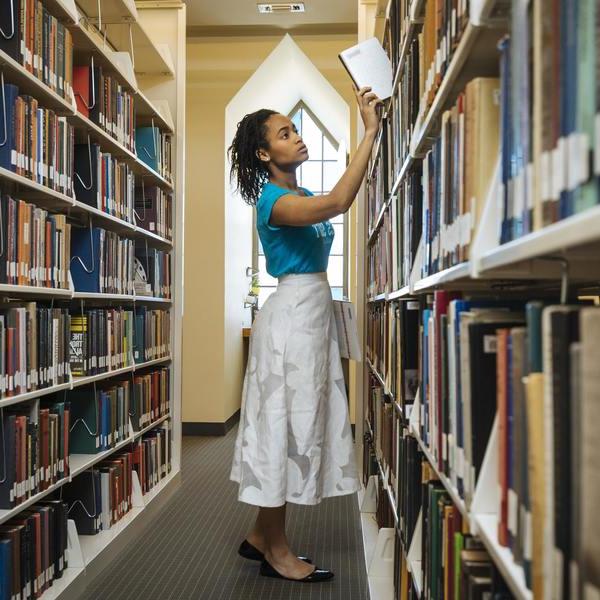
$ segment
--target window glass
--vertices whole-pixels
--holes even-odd
[[[335,186],[344,171],[339,167],[341,166],[336,162],[323,162],[323,190],[328,192]]]
[[[344,228],[343,224],[334,224],[335,235],[331,250],[331,254],[343,254],[344,246]]]
[[[344,274],[344,256],[330,256],[329,260],[328,271],[328,279],[331,286],[343,286],[344,282],[343,280]]]
[[[337,162],[338,156],[338,152],[325,135],[324,138],[324,147],[323,160],[336,160]]]
[[[322,160],[322,146],[323,134],[316,124],[307,112],[303,110],[302,113],[302,130],[301,134],[304,142],[308,148],[309,156],[309,160]]]
[[[259,281],[260,286],[277,286],[277,279],[269,275],[266,268],[266,260],[265,256],[259,256],[258,259]]]
[[[341,287],[335,287],[331,286],[332,294],[332,298],[335,300],[342,300],[344,299],[344,295],[343,288]]]
[[[311,161],[309,160],[301,165],[302,179],[301,186],[314,193],[319,193],[322,189],[322,182],[321,178],[322,172],[322,161]]]
[[[259,309],[263,306],[267,299],[276,289],[275,287],[261,287],[259,292],[259,296],[258,305]]]

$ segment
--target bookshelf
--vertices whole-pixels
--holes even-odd
[[[549,24],[546,2],[532,0],[530,13],[513,15],[523,4],[499,0],[460,0],[452,5],[458,13],[446,17],[447,4],[428,0],[392,0],[379,8],[376,29],[393,63],[394,93],[385,104],[381,126],[365,179],[365,211],[361,219],[365,260],[362,265],[365,342],[361,423],[364,486],[360,500],[371,599],[389,600],[396,597],[445,597],[435,578],[453,587],[471,552],[479,551],[490,581],[463,580],[460,585],[494,586],[497,593],[524,600],[558,595],[585,597],[573,589],[575,573],[590,586],[579,560],[587,538],[575,519],[575,511],[590,511],[578,494],[565,505],[560,486],[598,485],[597,474],[587,468],[579,435],[598,414],[591,402],[591,371],[581,370],[578,353],[592,351],[592,328],[597,310],[600,238],[598,176],[597,108],[587,104],[584,52],[597,53],[596,31],[584,30],[587,3],[552,1],[564,20],[552,23],[570,32],[570,65],[560,64],[561,89],[540,61],[552,52],[555,58],[566,48],[539,33]],[[549,90],[554,88],[564,115],[553,141],[547,135],[555,113],[541,113]],[[462,552],[449,563],[435,571],[436,552]],[[396,533],[393,556],[373,550],[390,540],[390,529]],[[517,105],[512,93],[527,81],[528,101]],[[407,487],[416,462],[423,467],[418,486]],[[531,45],[531,62],[520,58],[524,40]],[[453,550],[431,547],[461,541]],[[419,500],[407,504],[403,492]],[[586,407],[585,419],[579,413],[579,403]],[[533,538],[535,550],[524,549]],[[576,88],[578,105],[570,96]]]
[[[74,144],[95,144],[127,170],[136,189],[161,189],[169,199],[170,221],[153,231],[145,221],[146,210],[130,219],[107,204],[94,206],[77,198],[77,194],[52,189],[40,174],[18,173],[11,165],[0,165],[0,188],[3,194],[25,202],[27,213],[54,223],[65,217],[71,231],[78,227],[96,227],[134,241],[138,248],[168,252],[170,295],[159,291],[111,293],[81,291],[73,276],[66,287],[54,287],[60,275],[51,275],[51,266],[36,278],[24,270],[37,265],[35,251],[20,247],[34,239],[34,220],[23,238],[22,222],[15,223],[15,244],[19,243],[16,271],[31,281],[42,277],[48,284],[0,283],[2,323],[26,302],[76,317],[86,311],[96,312],[101,319],[142,318],[145,346],[136,346],[135,331],[110,329],[114,345],[104,368],[77,377],[59,362],[54,352],[66,352],[64,360],[69,361],[68,347],[54,346],[48,371],[56,368],[64,380],[47,379],[36,390],[23,380],[10,394],[4,389],[5,370],[2,366],[0,407],[4,437],[9,415],[29,415],[27,439],[35,440],[29,428],[40,427],[39,456],[23,458],[29,465],[44,465],[41,412],[54,402],[71,402],[71,417],[74,413],[73,398],[100,407],[113,400],[99,399],[100,390],[131,389],[131,403],[110,404],[125,420],[121,421],[122,433],[106,447],[97,445],[96,453],[69,452],[67,473],[50,461],[46,471],[55,471],[49,484],[43,485],[43,466],[39,479],[31,472],[31,482],[17,484],[27,490],[16,504],[0,510],[0,525],[11,525],[29,509],[37,510],[41,502],[60,500],[85,475],[105,469],[108,460],[121,463],[105,472],[129,477],[130,487],[121,486],[122,504],[129,506],[114,522],[94,535],[82,535],[73,514],[65,518],[65,532],[61,537],[68,563],[60,575],[53,570],[54,580],[40,595],[44,600],[80,598],[88,582],[110,562],[115,552],[124,547],[162,507],[179,483],[181,458],[181,338],[183,303],[183,247],[185,120],[185,4],[178,2],[119,0],[42,0],[43,7],[56,21],[60,34],[72,40],[72,61],[67,46],[55,45],[65,57],[55,64],[57,75],[62,68],[66,76],[68,65],[97,68],[132,99],[135,109],[132,127],[151,127],[153,135],[170,134],[170,175],[158,171],[114,134],[78,110],[74,90],[53,88],[0,44],[0,67],[3,85],[17,85],[19,96],[30,96],[72,128]],[[132,461],[135,452],[156,458],[156,471],[137,471],[120,456]],[[36,238],[36,251],[62,273],[65,257],[49,256],[41,238]],[[11,250],[3,223],[0,257]],[[77,424],[58,417],[60,432],[68,422],[70,432]],[[137,415],[137,401],[149,403]],[[53,508],[53,518],[63,518],[58,508]],[[8,342],[2,332],[2,354]],[[116,265],[116,254],[105,257]],[[11,19],[0,9],[0,19]],[[126,260],[122,256],[121,268],[126,271]],[[133,356],[141,347],[142,359]],[[110,201],[116,203],[116,186]],[[36,320],[36,332],[44,332]],[[41,374],[43,363],[35,363]],[[96,433],[102,431],[97,419]]]

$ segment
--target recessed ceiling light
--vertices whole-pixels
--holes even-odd
[[[296,13],[305,12],[304,2],[294,2],[290,3],[261,3],[257,4],[258,11],[262,14],[289,13],[287,12]]]

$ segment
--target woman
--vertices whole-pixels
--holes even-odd
[[[326,497],[355,493],[359,488],[344,382],[333,315],[332,298],[326,272],[334,231],[328,220],[347,211],[354,200],[364,176],[379,124],[377,105],[382,102],[367,87],[355,92],[365,128],[365,135],[347,169],[330,193],[316,196],[297,185],[296,170],[308,157],[308,151],[291,120],[284,115],[264,109],[245,116],[239,124],[230,150],[231,173],[244,200],[257,208],[257,229],[265,253],[268,274],[278,278],[278,287],[258,313],[253,326],[243,392],[241,415],[230,479],[239,483],[239,500],[260,507],[254,528],[240,546],[239,553],[245,558],[261,561],[260,575],[304,582],[326,581],[334,576],[331,571],[317,568],[306,558],[296,556],[289,548],[285,532],[286,501],[313,506]]]

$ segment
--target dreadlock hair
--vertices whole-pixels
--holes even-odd
[[[268,148],[266,120],[278,112],[267,109],[262,109],[247,115],[238,123],[236,133],[228,151],[231,163],[230,180],[236,179],[236,188],[246,203],[253,206],[257,204],[263,185],[267,182],[269,175],[268,166],[256,156],[259,148]]]

